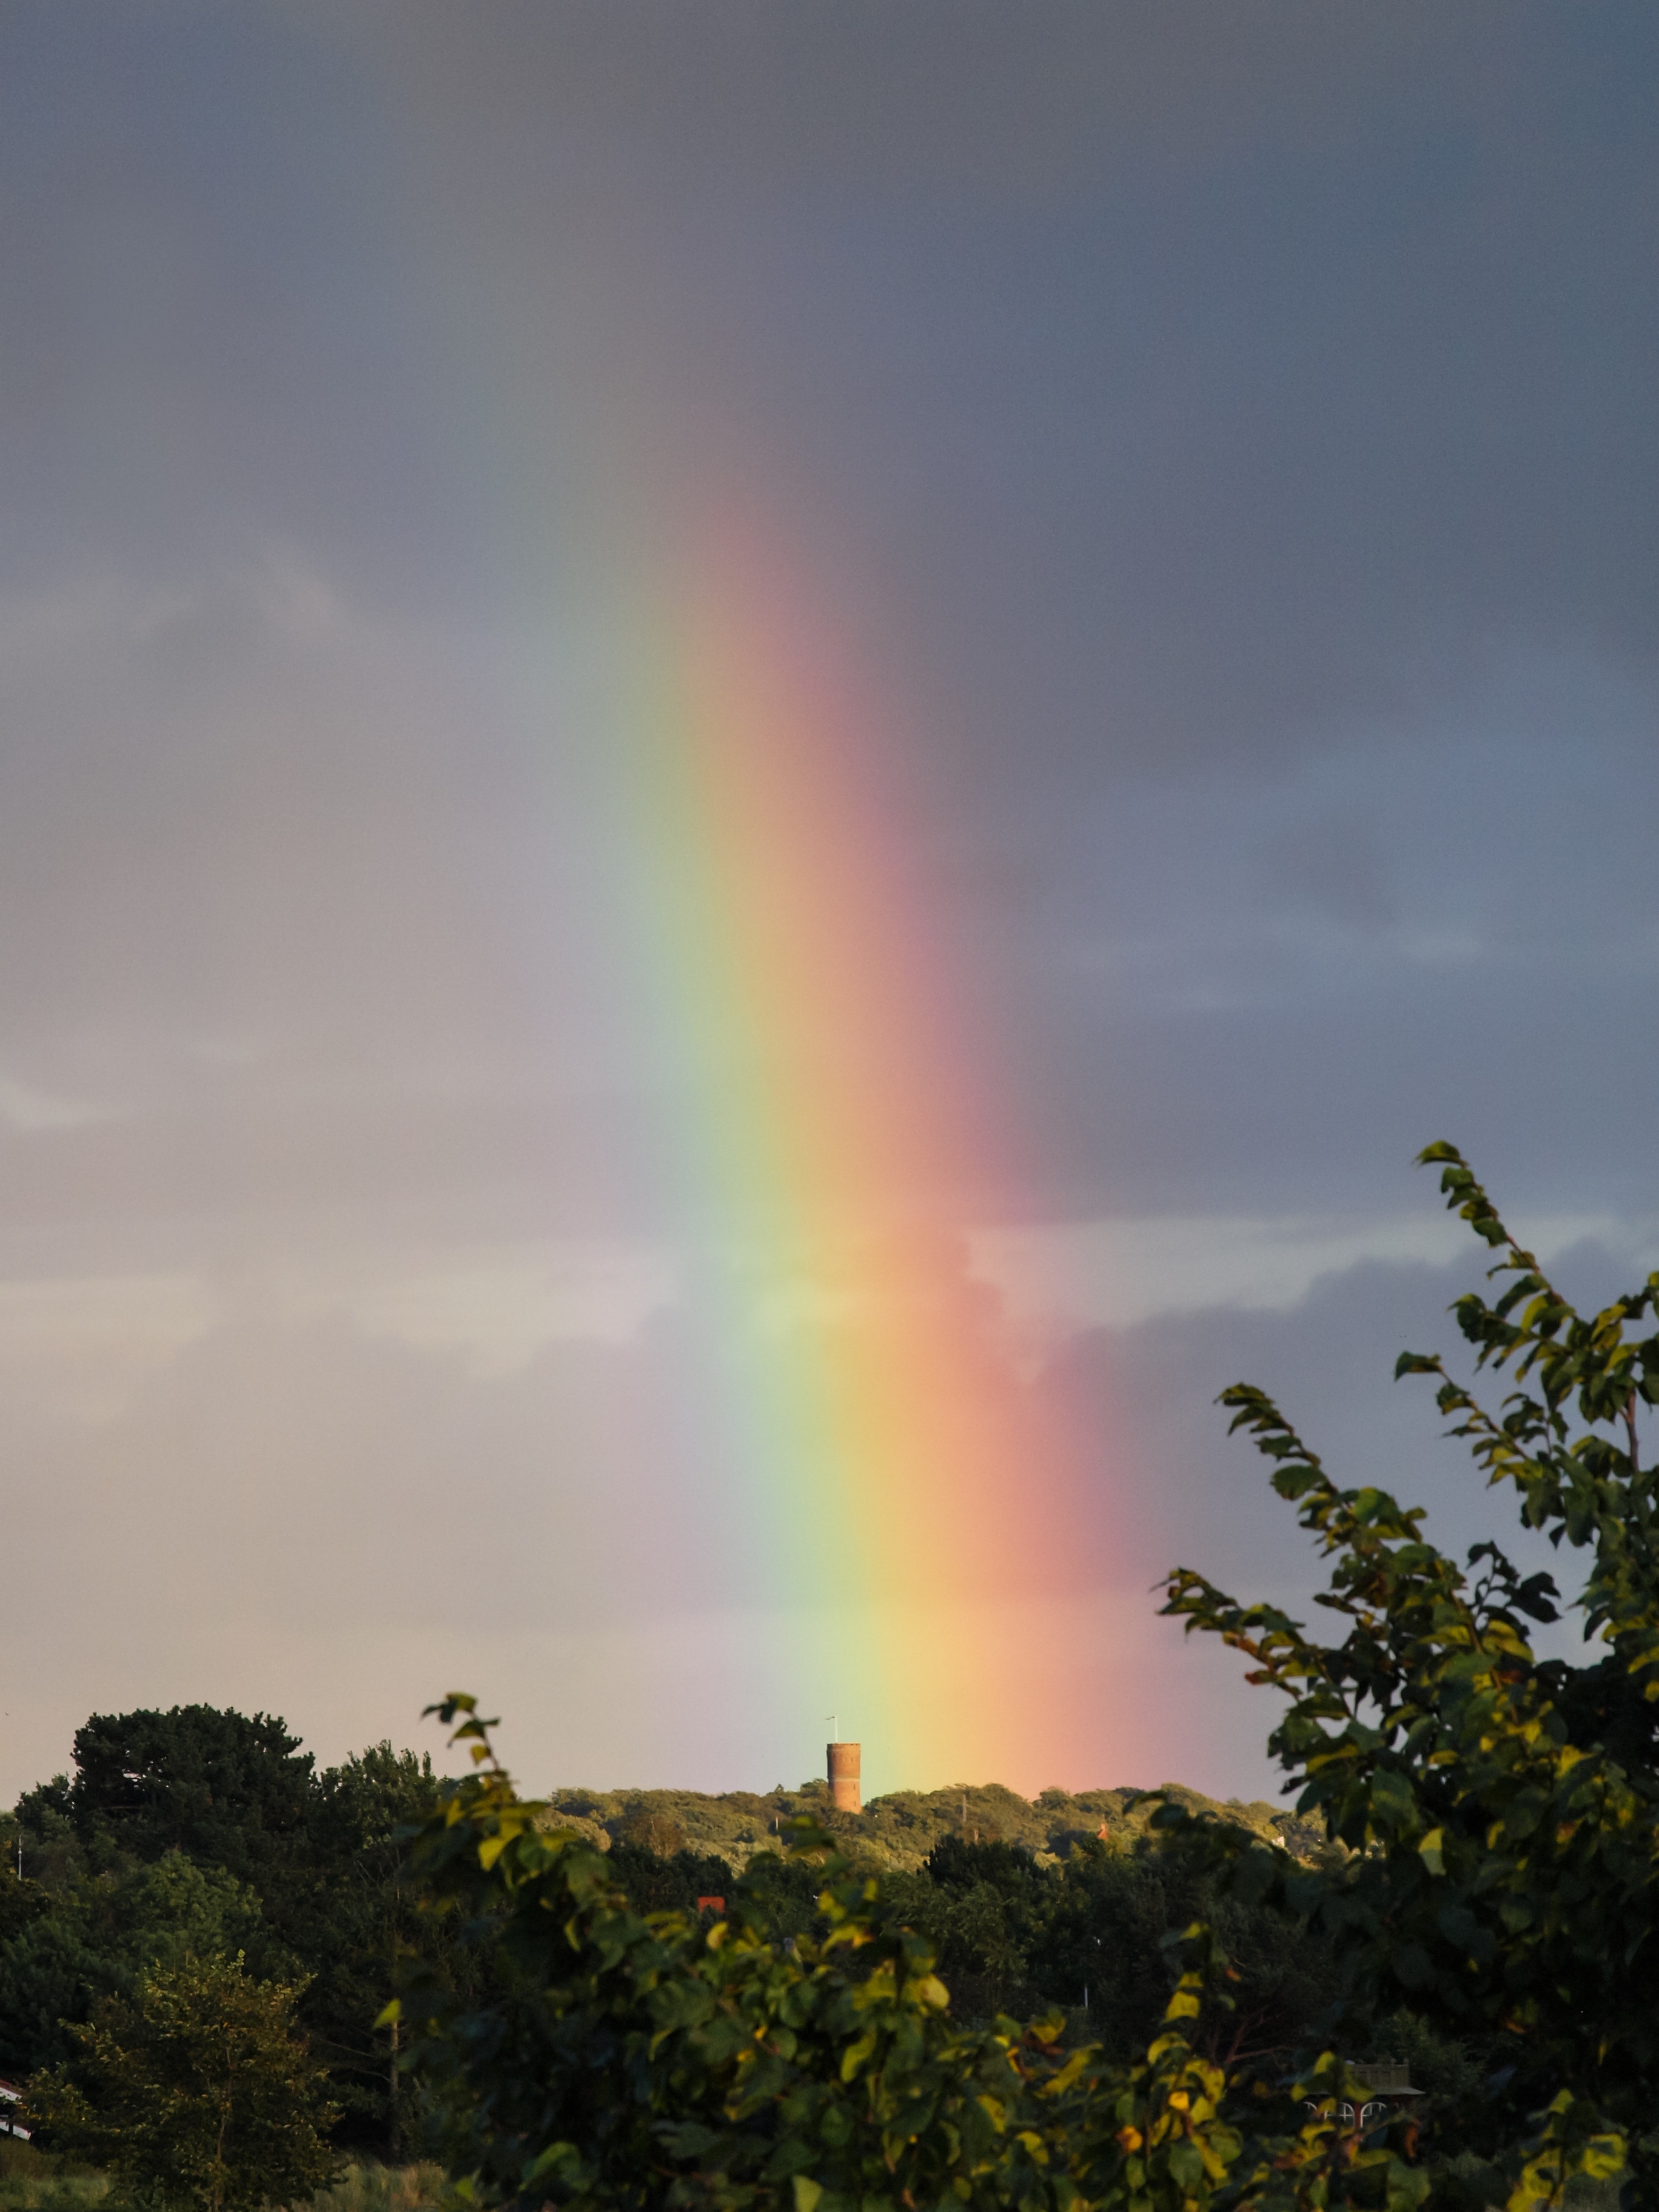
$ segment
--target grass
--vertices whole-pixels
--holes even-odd
[[[347,2166],[335,2181],[312,2198],[308,2212],[429,2212],[439,2205],[443,2185],[442,2169],[435,2164],[424,2163],[397,2167],[370,2162]]]
[[[25,2143],[0,2134],[0,2212],[129,2212],[118,2200],[112,2199],[107,2175],[57,2159]],[[346,2164],[334,2181],[295,2212],[438,2212],[443,2185],[442,2168],[428,2162],[391,2168],[374,2160]],[[1619,2212],[1619,2183],[1576,2179],[1568,2185],[1565,2212]]]
[[[0,2135],[0,2212],[126,2212],[119,2200],[111,2197],[109,2177],[100,2172],[74,2166],[18,2141]],[[317,2193],[302,2212],[434,2212],[441,2201],[442,2170],[434,2163],[392,2167],[370,2161],[348,2163],[332,2183]]]
[[[8,2136],[0,2136],[0,2212],[89,2212],[89,2208],[103,2205],[110,2187],[106,2175],[48,2155],[29,2143]]]

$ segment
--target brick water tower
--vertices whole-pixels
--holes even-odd
[[[827,1744],[828,1775],[831,1805],[836,1809],[855,1813],[861,1812],[860,1775],[860,1745],[857,1742],[831,1741]]]

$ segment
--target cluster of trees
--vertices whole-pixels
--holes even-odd
[[[1306,1915],[1239,1893],[1237,1854],[1284,1849],[1173,1806],[1179,1825],[1126,1842],[1082,1838],[1057,1865],[1020,1846],[945,1836],[916,1873],[890,1873],[848,1854],[843,1838],[801,1819],[780,1856],[757,1856],[734,1881],[724,1860],[684,1848],[665,1857],[625,1837],[603,1853],[544,1805],[517,1797],[466,1698],[442,1709],[486,1754],[485,1770],[445,1797],[428,1821],[416,1860],[430,1910],[453,1919],[471,1968],[463,1981],[418,1952],[405,1959],[398,2015],[414,2029],[405,2061],[430,2094],[434,2145],[477,2199],[612,2207],[713,2205],[816,2212],[959,2203],[1071,2208],[1086,2201],[1196,2212],[1206,2164],[1273,2207],[1332,2203],[1333,2163],[1353,2202],[1402,2212],[1417,2204],[1436,2136],[1457,2150],[1481,2127],[1490,2039],[1446,2034],[1405,2005],[1363,2015],[1346,1995],[1337,1944]],[[1297,2044],[1340,2011],[1367,2058],[1407,2059],[1427,2097],[1414,2114],[1410,2166],[1387,2143],[1362,2147],[1301,2123],[1301,2099],[1344,2094],[1343,2069],[1328,2052],[1296,2081]],[[1349,1879],[1349,1855],[1339,1848],[1300,1874],[1316,1883]],[[1133,2138],[1156,2150],[1159,2190],[1127,2154]]]
[[[43,2138],[106,2166],[130,2194],[193,2201],[215,2212],[307,2194],[327,2173],[335,2147],[392,2154],[417,2147],[419,2087],[397,2071],[395,2022],[378,2025],[399,1954],[418,1954],[455,1995],[484,1988],[489,1972],[428,1913],[409,1864],[410,1838],[438,1797],[429,1762],[381,1747],[322,1772],[279,1719],[195,1707],[92,1717],[75,1737],[72,1771],[23,1797],[0,1838],[0,2071],[30,2081],[29,2114]],[[1071,1823],[1068,1856],[951,1832],[933,1800],[908,1800],[842,1826],[864,1873],[882,1872],[884,1921],[912,1927],[935,1948],[958,2021],[1068,2005],[1073,2040],[1087,2032],[1126,2055],[1153,2033],[1170,1984],[1160,1938],[1166,1927],[1207,1912],[1230,1923],[1250,1994],[1216,2046],[1237,2063],[1287,2050],[1331,1980],[1324,1948],[1268,1914],[1233,1907],[1180,1841],[1155,1838],[1121,1793],[1032,1808],[1006,1792],[975,1791],[970,1833],[1035,1823],[1040,1840],[1065,1842],[1054,1823]],[[736,1894],[730,1857],[690,1848],[684,1825],[647,1792],[608,1805],[608,1826],[550,1807],[543,1822],[604,1845],[607,1873],[638,1913],[698,1916],[698,1899]],[[821,1868],[779,1850],[750,1855],[744,1909],[772,1946],[823,1941],[827,1929]],[[926,1858],[895,1871],[894,1836],[938,1838]],[[1100,1809],[1109,1842],[1077,1825]],[[1275,1838],[1281,1831],[1252,1808],[1256,1829]]]
[[[826,1782],[819,1778],[789,1790],[780,1785],[766,1795],[737,1790],[714,1796],[686,1790],[602,1791],[567,1788],[555,1791],[550,1804],[566,1825],[604,1849],[613,1840],[647,1841],[660,1856],[684,1849],[722,1858],[739,1873],[754,1856],[776,1852],[790,1822],[806,1816],[830,1832],[863,1863],[882,1870],[917,1872],[939,1842],[955,1837],[1021,1844],[1040,1858],[1065,1857],[1079,1842],[1103,1838],[1127,1847],[1146,1831],[1152,1808],[1144,1792],[1125,1788],[1073,1793],[1048,1788],[1032,1802],[999,1784],[957,1785],[929,1792],[899,1790],[868,1800],[858,1814],[831,1807]],[[1164,1790],[1195,1811],[1210,1811],[1305,1856],[1322,1844],[1322,1831],[1280,1805],[1213,1801],[1173,1782]]]
[[[244,2043],[236,2108],[256,2112],[264,2075],[310,2086],[296,2105],[295,2154],[283,2164],[268,2141],[259,2154],[266,2181],[315,2172],[325,2132],[347,2147],[396,2154],[410,2136],[410,2088],[396,2071],[393,2030],[374,2025],[391,1989],[397,1954],[437,1940],[407,1868],[408,1837],[438,1794],[429,1763],[381,1747],[321,1773],[280,1720],[198,1707],[93,1717],[76,1735],[72,1771],[27,1795],[8,1826],[0,1886],[0,2072],[33,2080],[32,2110],[43,2130],[148,2187],[156,2160],[181,2173],[200,2166],[199,2141],[217,2140],[220,2091],[208,2083],[164,2144],[139,2140],[129,2106],[158,2102],[157,2081],[200,2071],[202,2042],[173,2032],[190,2008],[215,2048]],[[945,1825],[945,1792],[839,1821],[836,1841],[884,1877],[881,1912],[932,1943],[961,2021],[1060,2007],[1118,2056],[1126,2056],[1153,2034],[1170,1986],[1161,1935],[1197,1917],[1225,1923],[1246,1996],[1209,2042],[1234,2064],[1285,2055],[1330,1992],[1328,1947],[1274,1915],[1218,1896],[1203,1863],[1177,1840],[1154,1837],[1121,1791],[1031,1806],[1005,1790],[979,1790],[966,1833]],[[726,1854],[691,1849],[684,1825],[649,1792],[592,1805],[609,1823],[569,1815],[564,1792],[543,1820],[603,1846],[610,1875],[639,1913],[697,1912],[699,1899],[732,1894],[738,1873]],[[823,1936],[821,1870],[775,1852],[748,1854],[747,1911],[771,1943]],[[1055,1823],[1069,1824],[1066,1855],[973,1835],[1010,1827],[1064,1844]],[[230,2168],[215,2172],[204,2201],[217,2206],[247,2162],[233,2141]],[[927,1856],[894,1871],[897,1833],[937,1837]],[[699,1826],[729,1811],[726,1800],[687,1804]],[[1264,1808],[1249,1808],[1257,1832],[1279,1837]],[[1099,1810],[1106,1839],[1078,1823]],[[453,1979],[463,1961],[451,1946],[445,1970]]]
[[[21,2080],[58,2067],[89,2080],[88,2027],[132,2020],[182,1977],[215,1966],[261,1990],[282,1990],[307,2052],[319,2063],[334,2132],[343,2145],[397,2154],[404,2097],[386,2029],[376,2030],[398,1948],[412,1941],[417,1917],[400,1833],[429,1811],[437,1787],[429,1760],[381,1746],[322,1772],[280,1720],[198,1706],[92,1717],[74,1738],[73,1770],[23,1796],[0,1840],[0,2072]]]
[[[1147,2052],[1125,2063],[1067,2036],[1066,2019],[966,2021],[955,2015],[931,1942],[886,1898],[884,1879],[851,1867],[825,1831],[798,1831],[797,1852],[821,1862],[811,1925],[781,1942],[767,1869],[747,1871],[720,1916],[638,1910],[605,1856],[515,1795],[467,1698],[445,1705],[483,1761],[429,1821],[419,1858],[429,1896],[453,1918],[481,1969],[465,1992],[416,1958],[406,1967],[398,2011],[412,2033],[407,2062],[429,2088],[447,2162],[474,2201],[811,2212],[963,2206],[1065,2212],[1086,2203],[1192,2212],[1224,2186],[1276,2209],[1330,2201],[1330,2130],[1297,2126],[1294,2104],[1258,2076],[1263,2099],[1244,2129],[1224,2111],[1230,2071],[1198,2052],[1191,2030],[1213,1996],[1214,1942],[1197,1927],[1173,1948],[1178,1978]],[[1344,2159],[1398,2212],[1421,2198],[1415,2175],[1385,2148]],[[1306,2086],[1316,2094],[1343,2086],[1329,2065]]]
[[[1194,2035],[1204,2053],[1237,2069],[1282,2072],[1309,2025],[1326,2011],[1338,1979],[1329,1939],[1269,1906],[1237,1900],[1216,1881],[1206,1845],[1152,1832],[1126,1839],[1079,1837],[1062,1860],[1018,1845],[946,1833],[915,1872],[890,1872],[848,1846],[842,1834],[809,1826],[805,1832],[829,1835],[851,1874],[877,1881],[875,1908],[884,1924],[909,1929],[927,1942],[957,2023],[982,2024],[999,2015],[1059,2014],[1066,2042],[1096,2041],[1115,2059],[1128,2060],[1156,2036],[1174,1979],[1164,1934],[1199,1920],[1215,1926],[1225,1945],[1232,1972],[1226,2007],[1210,2006]],[[635,1912],[697,1915],[700,1899],[736,1898],[735,1879],[722,1859],[683,1848],[665,1856],[625,1838],[611,1845],[606,1870]],[[744,1919],[770,1943],[827,1935],[821,1867],[793,1850],[788,1856],[751,1859],[740,1884]],[[1476,2072],[1461,2045],[1442,2043],[1405,2011],[1378,2021],[1364,2039],[1370,2056],[1414,2056],[1437,2111],[1471,2087]]]

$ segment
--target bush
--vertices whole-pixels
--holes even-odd
[[[1307,2120],[1294,2098],[1259,2100],[1235,2120],[1220,2112],[1226,2075],[1193,2051],[1188,2035],[1218,1963],[1203,1929],[1189,1929],[1161,2032],[1141,2057],[1117,2066],[1097,2048],[1067,2049],[1062,2016],[968,2027],[954,2021],[927,1940],[884,1911],[881,1884],[830,1855],[834,1838],[803,1826],[796,1846],[821,1860],[817,1933],[778,1943],[745,1875],[713,1925],[684,1912],[639,1914],[616,1881],[608,1858],[542,1825],[544,1808],[517,1798],[466,1698],[442,1708],[485,1757],[427,1824],[416,1858],[434,1911],[477,1961],[469,1996],[416,1960],[408,1963],[398,2012],[412,2033],[404,2061],[428,2087],[445,2160],[472,2201],[566,2204],[597,2212],[854,2212],[854,2207],[967,2206],[973,2212],[1070,2212],[1084,2199],[1153,2212],[1190,2212],[1204,2198],[1279,2206],[1349,2200],[1355,2186],[1401,2212],[1422,2194],[1413,2175],[1385,2146],[1341,2144],[1328,2122]],[[1297,2088],[1329,2100],[1343,2079],[1328,2062]]]

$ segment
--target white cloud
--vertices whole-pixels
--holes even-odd
[[[23,1133],[88,1127],[115,1118],[113,1110],[99,1103],[56,1096],[6,1075],[0,1075],[0,1119]]]
[[[273,542],[251,560],[220,572],[181,574],[171,580],[147,580],[116,571],[58,577],[33,591],[0,593],[0,667],[38,656],[82,655],[88,648],[148,644],[179,624],[198,621],[215,609],[246,608],[272,631],[301,646],[316,647],[362,629],[338,590],[302,548]]]
[[[14,1401],[28,1401],[52,1413],[82,1419],[106,1420],[123,1410],[139,1383],[210,1331],[218,1316],[217,1304],[206,1281],[187,1273],[155,1273],[0,1281],[0,1372]]]
[[[200,611],[207,593],[197,585],[143,584],[116,574],[54,582],[33,592],[0,595],[0,665],[42,653],[51,655],[82,651],[89,641],[143,641]]]
[[[977,1231],[969,1240],[975,1275],[998,1290],[1017,1328],[1042,1341],[1095,1327],[1128,1328],[1156,1316],[1215,1309],[1283,1310],[1297,1304],[1320,1277],[1368,1261],[1445,1265],[1472,1249],[1468,1228],[1450,1215],[1423,1213],[1388,1217],[1165,1215]],[[1595,1238],[1619,1252],[1638,1255],[1652,1242],[1608,1215],[1565,1214],[1536,1217],[1520,1231],[1544,1261],[1582,1240]]]
[[[388,1258],[351,1263],[329,1278],[289,1280],[279,1302],[296,1319],[343,1313],[362,1334],[429,1352],[459,1352],[477,1376],[503,1376],[526,1365],[545,1346],[560,1340],[621,1345],[631,1340],[651,1315],[675,1300],[678,1274],[670,1255],[657,1249],[605,1242],[552,1242],[532,1245],[471,1247],[405,1266]]]
[[[270,549],[262,565],[246,580],[243,586],[262,619],[275,629],[300,644],[316,645],[341,637],[354,627],[347,605],[338,592],[303,554],[291,547]]]

